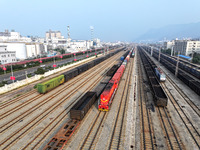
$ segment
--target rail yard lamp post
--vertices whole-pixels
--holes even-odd
[[[173,55],[173,51],[174,47],[172,45],[171,52],[171,57]]]
[[[76,57],[76,53],[74,53],[74,61],[77,61]]]
[[[55,61],[55,55],[54,57],[54,61],[53,68],[55,69],[56,66]]]
[[[27,81],[27,71],[25,71],[26,79]]]
[[[85,57],[89,57],[88,54],[88,49],[87,51],[87,56]]]
[[[177,77],[178,71],[179,58],[180,50],[178,53],[177,63],[176,64],[175,76]]]
[[[160,63],[160,57],[161,49],[159,49],[159,55],[158,60]]]
[[[11,65],[11,72],[12,76],[10,78],[13,82],[14,84],[15,77],[13,75],[12,62]]]
[[[151,48],[151,57],[153,54],[153,45]]]

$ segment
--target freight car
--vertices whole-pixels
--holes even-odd
[[[62,76],[63,78],[62,83],[60,80],[60,84],[58,81],[55,81],[59,78],[58,77],[51,79],[50,80],[43,83],[41,83],[37,84],[37,91],[40,93],[45,93],[56,87],[65,82],[66,82],[80,74],[86,71],[96,65],[100,63],[106,59],[112,56],[120,51],[124,49],[123,47],[122,49],[120,49],[111,53],[110,53],[105,56],[101,57],[97,59],[82,65],[71,70],[66,72],[59,76],[59,77]]]
[[[178,73],[177,77],[184,83],[189,87],[195,92],[199,95],[200,95],[200,82],[195,79],[179,69],[178,72]],[[171,59],[173,58],[166,56],[168,55],[161,54],[161,58],[163,58],[160,62],[171,72],[174,74],[175,74],[175,72],[176,68],[174,64],[176,64],[176,60],[175,58]],[[195,66],[191,67],[191,63],[189,66],[189,64],[185,64],[181,62],[179,62],[179,68],[180,68],[185,71],[195,76],[200,78],[200,69],[199,72],[197,67],[193,68]],[[153,57],[158,59],[158,52],[154,52],[153,55]],[[148,50],[147,51],[150,53]]]
[[[162,70],[158,67],[159,68],[155,68],[155,72],[157,77],[158,77],[159,81],[165,81],[166,79],[166,77]]]
[[[63,73],[63,74],[65,78],[65,82],[66,82],[75,77],[79,74],[78,69],[76,68],[73,69],[68,71]]]
[[[167,106],[168,100],[168,99],[165,93],[159,83],[154,72],[154,67],[156,66],[151,59],[149,59],[147,55],[144,53],[140,47],[138,47],[140,55],[145,56],[140,58],[142,58],[142,63],[143,61],[144,67],[146,72],[152,89],[154,98],[154,102],[156,106],[160,106],[163,107]]]
[[[43,94],[53,89],[61,84],[63,84],[65,80],[64,77],[64,75],[60,75],[60,76],[54,78],[50,80],[43,83],[41,83],[37,84],[37,88],[38,92]]]
[[[91,92],[89,91],[70,109],[70,118],[73,119],[82,120],[95,101],[97,97],[96,92]]]
[[[110,108],[110,106],[112,102],[113,98],[118,87],[119,82],[123,73],[125,69],[125,65],[121,65],[120,67],[114,75],[107,85],[105,89],[101,95],[100,97],[100,101],[98,105],[98,109],[101,111],[108,111]]]

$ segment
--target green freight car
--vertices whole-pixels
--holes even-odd
[[[54,78],[47,81],[46,82],[37,84],[37,89],[39,93],[43,93],[42,94],[47,92],[58,86],[63,83],[64,83],[64,79],[65,81],[64,76],[65,75],[61,75],[59,76]]]

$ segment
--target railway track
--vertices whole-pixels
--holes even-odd
[[[21,101],[25,98],[27,98],[27,97],[32,95],[33,94],[37,94],[39,93],[35,90],[31,90],[31,91],[26,93],[19,96],[18,96],[12,100],[8,100],[1,103],[0,105],[0,109],[3,109],[11,105],[16,103],[17,102]],[[59,72],[59,74],[63,73],[69,70],[78,66],[87,62],[89,62],[87,61],[85,62],[84,62],[80,64],[76,64],[68,68],[64,71]],[[52,78],[57,76],[57,74],[53,74],[55,75],[51,75],[50,77],[45,78],[45,80],[35,82],[35,84],[38,83],[47,81]],[[15,106],[15,108],[19,107],[20,106]],[[30,99],[29,101],[31,101]]]
[[[102,127],[103,122],[107,115],[107,112],[101,112],[99,111],[93,123],[92,124],[88,133],[85,137],[83,142],[80,146],[79,149],[83,149],[87,150],[90,149],[94,149],[95,144],[94,143],[96,137],[98,137],[97,135],[100,131],[101,125]]]
[[[147,109],[146,102],[147,104],[146,95],[144,93],[143,79],[142,76],[139,76],[139,84],[138,88],[139,94],[138,98],[139,98],[140,111],[140,115],[141,135],[140,139],[141,143],[141,149],[156,149],[155,144],[156,146],[156,142],[154,136],[153,124],[152,123],[151,114],[149,109]],[[142,75],[142,64],[140,56],[136,58],[138,58],[138,73]]]
[[[17,96],[17,98],[12,98],[12,101],[11,99],[3,101],[2,103],[1,101],[0,108],[5,106],[5,107],[10,105],[11,104],[12,104],[22,99],[23,98],[27,98],[25,97],[29,96],[34,93],[38,93],[34,90],[33,91],[31,90],[30,92],[22,93],[15,95]],[[81,63],[75,64],[74,65],[69,67],[65,70],[59,72],[59,74],[63,73],[80,65],[91,61],[95,59],[89,59],[91,60],[87,60]],[[45,79],[37,81],[31,84],[35,85],[35,84],[47,81],[52,78],[56,77],[57,75],[58,74],[53,74],[53,75],[46,77],[45,78]],[[0,94],[0,98],[2,97]],[[20,95],[21,96],[18,96],[16,95]],[[22,88],[24,88],[23,86]],[[15,89],[14,91],[16,91]]]
[[[1,140],[1,145],[2,149],[6,149],[10,147],[14,144],[19,140],[21,140],[18,138],[23,138],[21,137],[26,135],[32,128],[40,123],[44,120],[45,120],[47,116],[53,112],[53,110],[57,108],[61,105],[75,93],[77,92],[77,89],[75,89],[70,92],[74,92],[70,94],[72,95],[68,95],[66,99],[66,97],[61,98],[62,100],[57,101],[54,104],[52,108],[47,108],[42,114],[42,116],[37,116],[35,117],[25,125],[19,130],[15,131],[14,133],[10,135],[2,141]],[[93,76],[88,77],[86,81],[81,83],[81,86],[80,84],[79,88],[83,86],[93,77],[97,76],[100,72],[101,71],[97,71]],[[54,119],[58,117],[59,118],[62,120],[65,117],[61,117],[61,114],[63,114],[67,112],[65,111],[69,109],[69,107],[74,103],[72,103],[61,113],[56,117]],[[107,65],[111,65],[113,63],[109,63],[112,61],[108,61]],[[55,123],[54,125],[50,123],[49,126],[55,126]],[[102,67],[98,69],[100,70],[104,68]],[[26,143],[30,143],[29,145],[31,145],[31,143],[32,142],[28,142]],[[119,56],[117,54],[117,56],[115,58]],[[41,134],[38,136],[39,137]],[[29,146],[24,146],[27,147]],[[36,108],[35,110],[37,110]],[[52,122],[54,122],[53,120]]]
[[[185,148],[176,129],[176,128],[171,119],[171,117],[169,113],[168,112],[167,108],[160,107],[156,107],[156,109],[159,115],[159,119],[160,119],[163,132],[167,142],[166,143],[169,149],[177,149],[177,150],[179,149],[184,150]]]
[[[120,103],[118,109],[119,110],[115,118],[116,118],[113,126],[114,128],[108,143],[110,143],[111,144],[107,145],[107,149],[112,149],[118,147],[117,150],[121,146],[122,138],[122,130],[124,126],[124,120],[126,104],[127,98],[128,98],[126,94],[128,94],[128,89],[130,80],[130,76],[132,68],[132,64],[131,66],[131,68],[129,64],[129,73],[127,78],[126,76],[126,79],[125,84],[126,88],[124,88],[123,93],[120,99]],[[109,112],[103,112],[99,111],[96,116],[89,130],[84,138],[83,142],[80,144],[79,149],[95,149],[96,147],[95,148],[97,141],[98,140],[103,126]]]
[[[161,86],[163,87],[169,98],[169,99],[177,113],[181,119],[189,133],[197,147],[200,149],[200,143],[199,145],[200,138],[200,134],[198,130],[193,124],[192,122],[184,111],[180,105],[175,99],[174,97],[170,92],[164,83],[162,83]]]
[[[184,147],[186,147],[181,140],[180,136],[173,122],[169,113],[169,110],[166,108],[158,108],[156,109],[159,115],[159,118],[161,122],[162,128],[164,133],[167,138],[167,145],[169,149],[187,149]],[[188,131],[191,138],[196,146],[200,149],[200,146],[198,141],[200,141],[200,135],[198,129],[189,118],[187,114],[185,112],[182,107],[177,101],[172,94],[169,88],[167,87],[165,83],[161,83],[160,85],[161,85],[165,92],[168,96],[168,98],[180,118]],[[165,72],[167,80],[173,86],[183,99],[193,110],[195,114],[199,117],[200,115],[200,110],[189,98],[176,84]]]
[[[130,59],[130,65],[126,65],[130,67],[126,68],[128,69],[128,71],[125,82],[125,88],[124,86],[123,91],[121,97],[120,106],[118,110],[116,118],[114,124],[114,128],[111,137],[110,141],[111,141],[108,147],[108,149],[123,149],[124,147],[124,139],[125,131],[124,133],[125,127],[125,116],[127,109],[127,103],[129,96],[129,92],[130,92],[129,88],[131,81],[131,76],[133,68],[133,60]]]
[[[166,76],[166,78],[173,86],[182,97],[194,111],[200,118],[200,110],[188,97],[176,84],[165,72]]]

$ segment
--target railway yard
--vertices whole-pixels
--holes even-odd
[[[198,94],[198,88],[194,91],[179,79],[177,78],[156,59],[149,54],[143,46],[133,47],[129,46],[120,51],[103,59],[91,67],[83,71],[76,76],[70,77],[69,81],[63,83],[45,94],[41,94],[32,86],[21,88],[12,92],[0,95],[0,149],[4,150],[41,149],[50,150],[65,149],[69,150],[84,149],[86,150],[91,149],[99,150],[106,149],[173,149],[200,149],[200,97]],[[109,107],[109,111],[99,111],[100,96],[106,85],[112,77],[107,77],[107,73],[114,65],[118,64],[126,66],[119,83],[112,96],[112,103]],[[159,82],[156,87],[152,82],[152,77],[148,74],[147,68],[151,68],[152,64],[160,67],[166,76],[165,82]],[[83,112],[83,118],[79,119],[75,119],[70,117],[71,110],[75,104],[81,105],[79,109],[83,107],[88,106],[87,110]],[[84,102],[79,104],[80,99],[89,91],[95,92],[97,97],[89,106]],[[126,55],[133,56],[133,51],[135,56],[124,62]],[[157,96],[155,89],[159,87],[159,92]],[[119,59],[124,55],[124,61]],[[74,68],[78,66],[74,65]],[[161,97],[166,96],[166,98]]]

